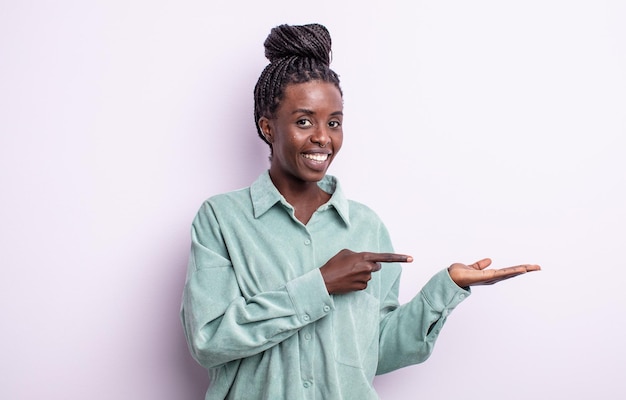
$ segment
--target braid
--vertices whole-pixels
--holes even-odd
[[[273,118],[283,97],[285,88],[288,84],[302,83],[317,80],[334,84],[341,91],[338,75],[330,69],[331,55],[331,38],[329,32],[322,24],[310,24],[301,26],[281,25],[273,28],[264,43],[266,57],[270,62],[262,72],[254,89],[254,116],[258,134],[262,140],[269,144],[259,126],[258,122],[261,117]]]

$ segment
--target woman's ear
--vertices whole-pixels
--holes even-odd
[[[265,138],[268,143],[273,143],[273,132],[270,120],[266,117],[261,117],[258,123],[259,127]]]

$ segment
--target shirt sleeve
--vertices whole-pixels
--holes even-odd
[[[394,283],[395,288],[390,293],[384,304],[384,308],[388,311],[381,322],[380,345],[380,353],[377,374],[383,374],[405,366],[420,363],[426,360],[432,352],[439,334],[447,318],[455,307],[470,295],[470,291],[458,287],[449,276],[446,268],[433,276],[417,295],[409,302],[396,308],[394,304],[397,300],[397,287],[399,280]]]
[[[192,226],[192,242],[181,310],[181,318],[191,354],[204,367],[211,368],[259,353],[277,344],[294,334],[302,327],[327,315],[334,307],[325,286],[319,269],[313,270],[274,290],[261,293],[247,299],[242,296],[228,252],[221,235],[218,222],[210,206],[206,206],[199,212]]]
[[[383,282],[381,304],[381,315],[379,345],[379,358],[376,374],[383,374],[407,366],[423,362],[430,356],[440,332],[447,318],[454,308],[470,295],[470,290],[461,288],[450,278],[447,269],[442,270],[433,276],[413,299],[404,305],[399,305],[398,298],[401,269],[397,268],[396,273],[387,275],[387,279]],[[385,251],[393,251],[387,232],[384,228],[381,237]]]

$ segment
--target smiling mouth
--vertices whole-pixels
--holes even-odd
[[[303,157],[317,162],[322,162],[326,161],[329,157],[331,155],[327,154],[323,154],[317,153],[312,154],[308,153],[302,153]]]

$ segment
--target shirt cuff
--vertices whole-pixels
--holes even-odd
[[[327,290],[320,271],[317,268],[287,283],[286,288],[299,318],[304,325],[315,321],[327,315],[330,311],[334,310],[334,304]]]
[[[461,288],[452,280],[446,268],[433,276],[422,289],[422,294],[434,310],[450,312],[451,311],[471,294],[471,290],[469,288]]]

